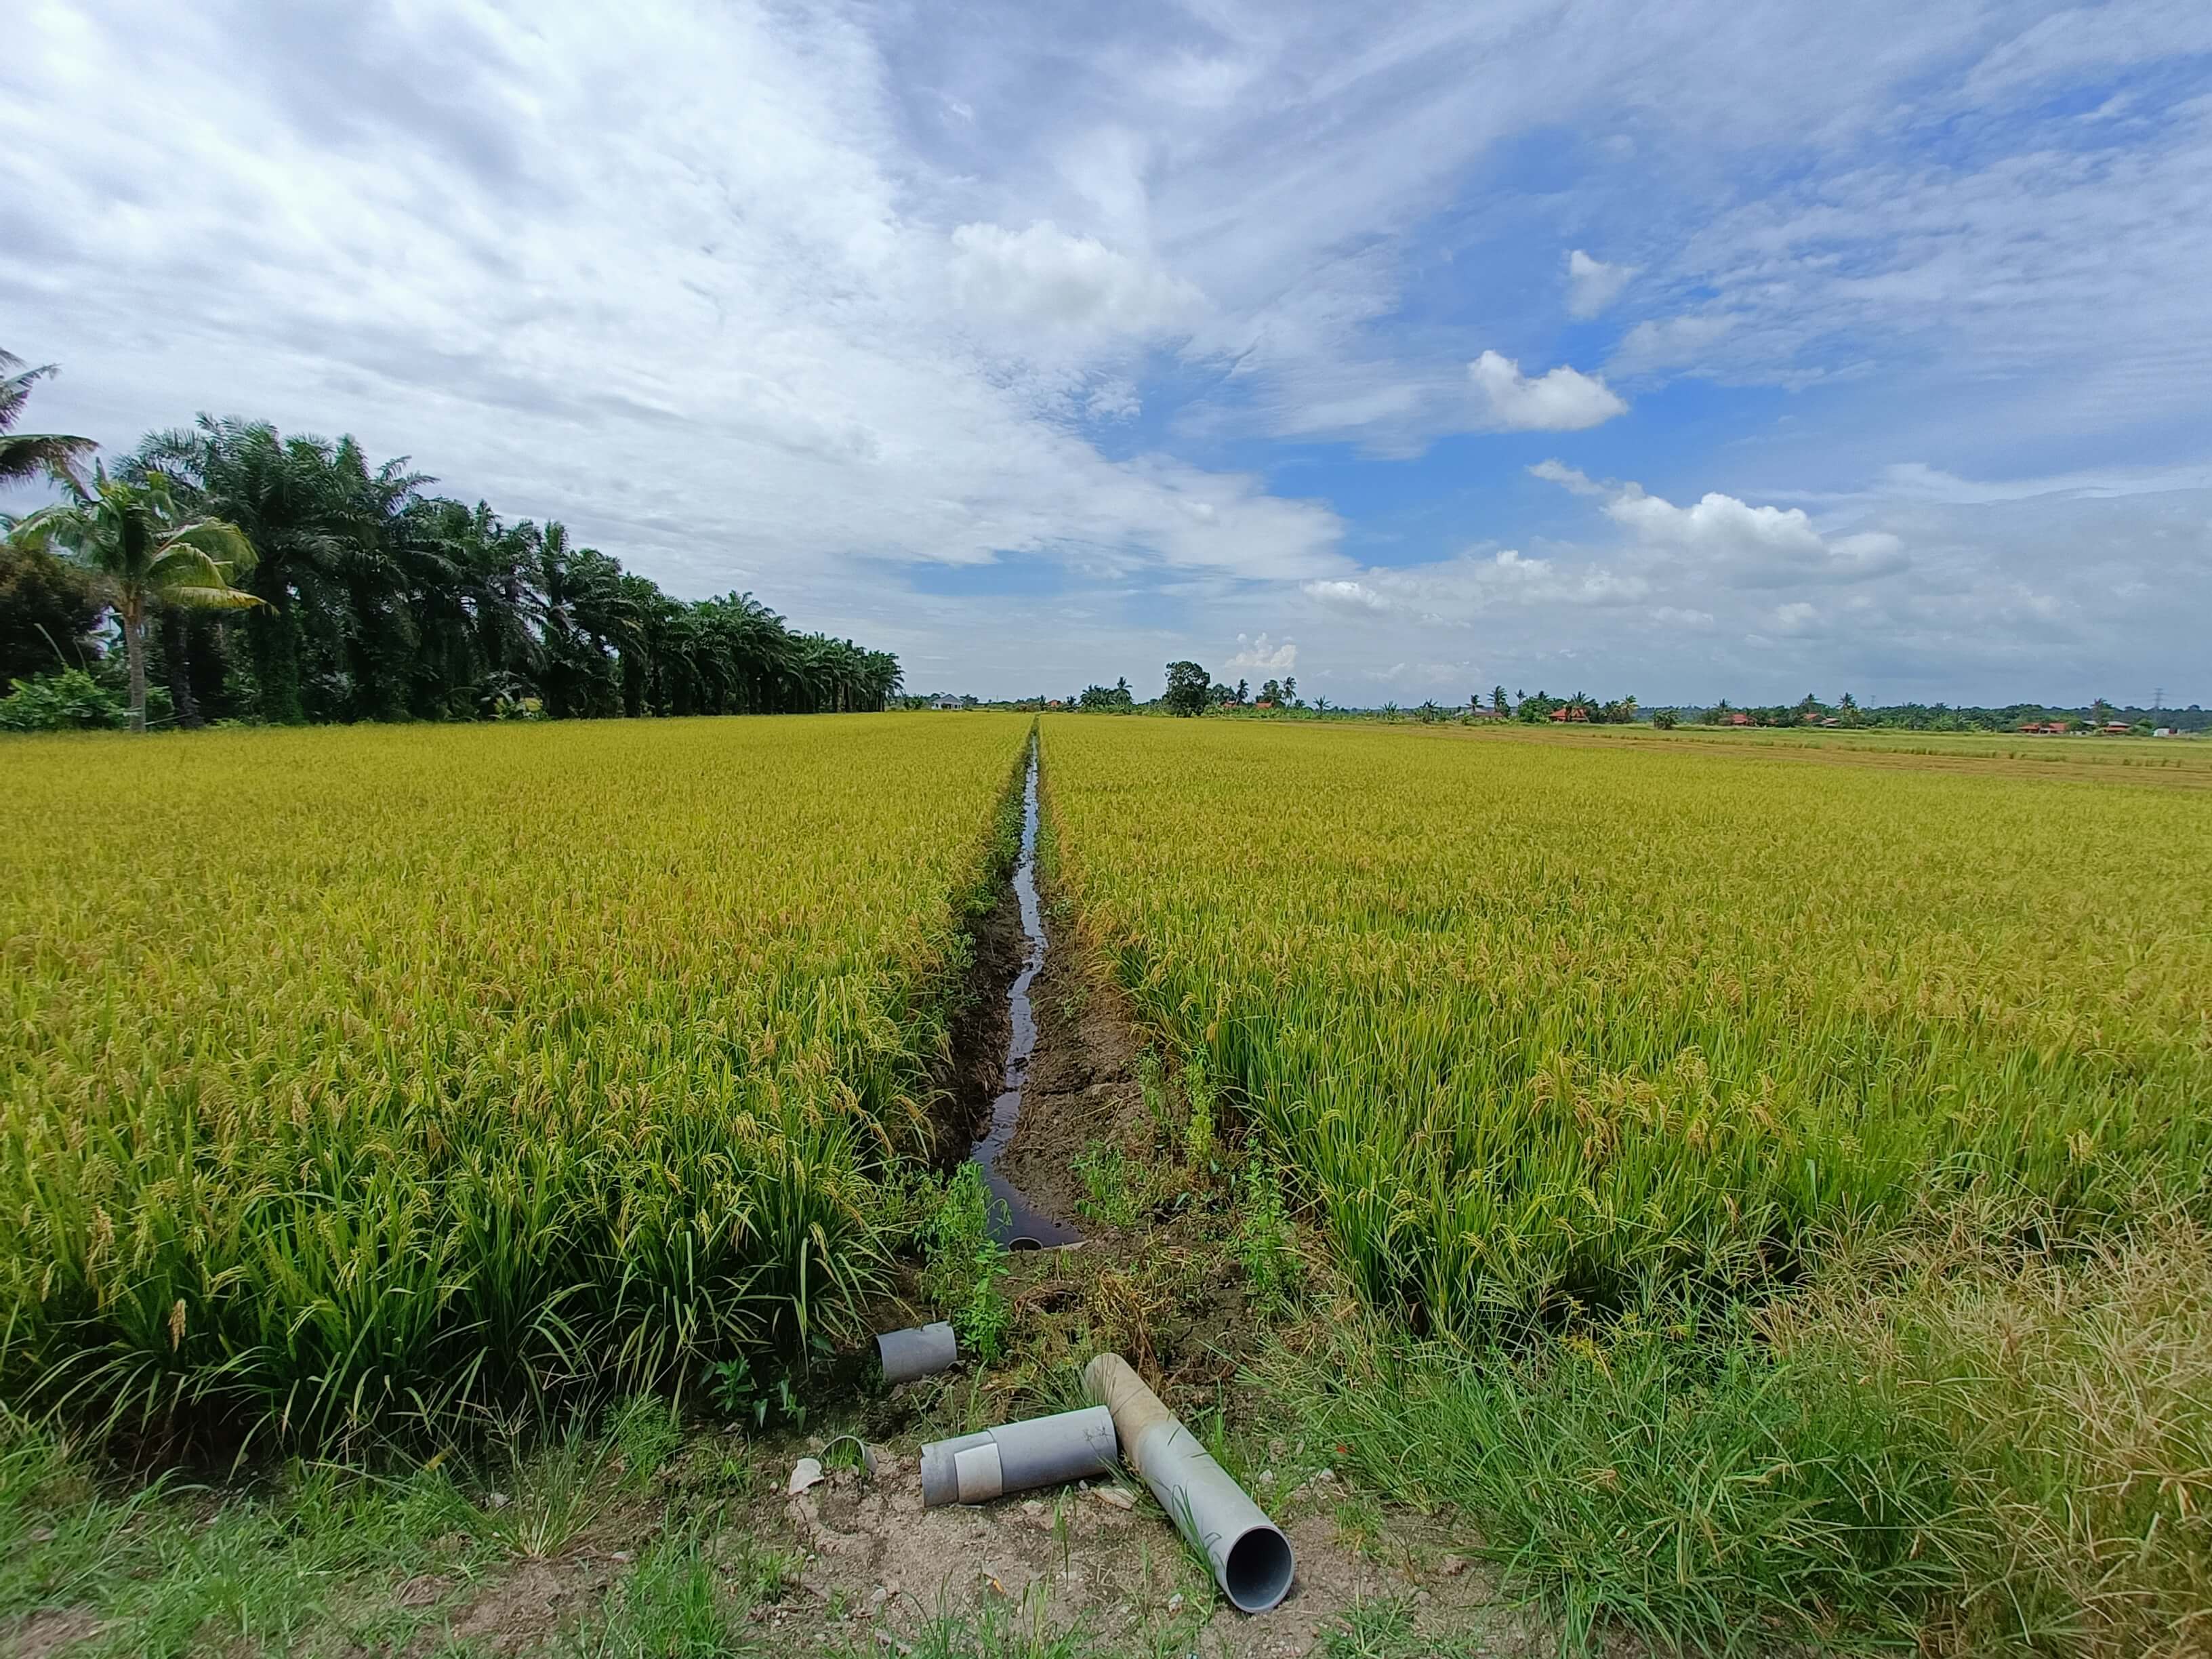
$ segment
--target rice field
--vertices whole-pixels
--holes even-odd
[[[0,751],[0,1397],[134,1426],[216,1420],[301,1442],[410,1426],[441,1432],[571,1390],[663,1382],[719,1358],[845,1334],[884,1267],[878,1198],[916,1138],[965,961],[968,912],[1003,869],[1001,812],[1030,723],[1021,716],[210,732],[185,740],[19,739]]]
[[[2212,1066],[2212,817],[2197,791],[2101,766],[2093,780],[2018,776],[1998,755],[1979,768],[1840,747],[1809,765],[1757,749],[1431,729],[1047,718],[1042,764],[1060,887],[1165,1042],[1244,1102],[1342,1261],[1374,1300],[1440,1334],[1642,1304],[1700,1288],[1726,1293],[1795,1278],[1817,1247],[1970,1195],[2045,1237],[2089,1233],[2160,1206],[2204,1207]]]

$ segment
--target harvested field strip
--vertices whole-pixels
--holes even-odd
[[[1767,1284],[1800,1271],[1808,1243],[1896,1218],[1929,1197],[1976,1190],[2069,1229],[2094,1230],[2164,1199],[2201,1204],[2212,1082],[2211,823],[2192,793],[2111,783],[2098,788],[1897,768],[1790,767],[1686,747],[1492,743],[1476,736],[1273,724],[1047,719],[1042,752],[1060,882],[1149,1019],[1191,1059],[1241,1093],[1273,1139],[1341,1257],[1372,1297],[1436,1331]]]
[[[562,1390],[660,1380],[712,1359],[845,1327],[882,1265],[878,1182],[915,1146],[965,956],[969,908],[1004,866],[1004,803],[1030,722],[1018,716],[203,734],[188,743],[25,740],[0,756],[0,941],[7,967],[0,1050],[0,1391],[19,1407],[64,1403],[75,1418],[172,1425],[213,1419],[303,1439],[412,1424],[441,1431]]]

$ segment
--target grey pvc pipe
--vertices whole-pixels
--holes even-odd
[[[1109,1409],[1125,1455],[1190,1545],[1206,1553],[1218,1586],[1234,1606],[1246,1613],[1265,1612],[1279,1603],[1292,1585],[1295,1556],[1287,1539],[1118,1354],[1098,1354],[1085,1369],[1085,1380],[1090,1397]]]
[[[945,1370],[957,1362],[957,1346],[952,1326],[940,1321],[933,1324],[882,1334],[877,1339],[885,1382],[896,1384]]]
[[[1113,1415],[1103,1407],[1093,1407],[1015,1423],[925,1445],[920,1455],[924,1507],[987,1502],[1004,1494],[1110,1473],[1118,1457],[1118,1443]]]

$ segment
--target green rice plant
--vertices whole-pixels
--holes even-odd
[[[887,1262],[877,1197],[926,1143],[936,1066],[966,974],[973,904],[1003,871],[1002,816],[1028,722],[981,715],[924,723],[890,717],[199,733],[188,741],[130,744],[100,735],[10,739],[0,766],[0,1394],[19,1407],[142,1432],[241,1431],[304,1444],[392,1431],[442,1436],[698,1376],[717,1361],[850,1335]]]
[[[1627,1307],[1686,1284],[1722,1297],[1787,1285],[1820,1239],[1893,1224],[1933,1195],[1994,1192],[2033,1200],[2057,1235],[2092,1237],[2160,1200],[2211,1204],[2212,999],[2212,821],[2192,788],[2018,775],[1864,747],[1826,749],[1812,758],[1657,738],[1585,743],[1428,729],[1250,722],[1107,721],[1047,717],[1041,737],[1056,879],[1151,1025],[1189,1068],[1263,1126],[1327,1241],[1367,1295],[1429,1332],[1465,1334]]]

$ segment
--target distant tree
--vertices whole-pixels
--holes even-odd
[[[1493,713],[1501,717],[1504,716],[1510,713],[1505,690],[1502,684],[1495,685],[1492,695],[1492,707]]]
[[[80,496],[85,493],[81,468],[98,446],[89,438],[63,434],[14,432],[35,382],[58,372],[52,364],[27,368],[21,359],[0,349],[0,486],[20,483],[44,476]]]
[[[83,667],[93,651],[90,636],[105,607],[93,577],[78,565],[30,547],[0,544],[0,691],[11,681],[62,669]]]
[[[1106,712],[1133,708],[1133,697],[1125,678],[1120,678],[1113,688],[1109,688],[1095,684],[1087,687],[1072,701],[1074,707],[1089,712]]]
[[[1259,694],[1259,701],[1279,706],[1283,701],[1281,686],[1279,681],[1271,678],[1263,683]]]
[[[1250,700],[1249,690],[1249,681],[1240,678],[1237,684],[1233,696],[1234,702],[1240,707],[1248,704]]]
[[[131,726],[134,732],[145,731],[147,625],[149,612],[158,605],[188,605],[215,609],[244,609],[262,602],[230,584],[232,574],[252,569],[255,550],[236,526],[222,520],[190,517],[179,512],[166,475],[154,471],[137,483],[112,478],[96,466],[93,488],[83,499],[34,513],[16,527],[15,537],[35,547],[59,546],[98,575],[112,593],[123,629],[129,675]]]
[[[1663,731],[1673,731],[1677,726],[1677,716],[1673,709],[1662,708],[1654,713],[1652,723],[1656,728]]]
[[[1286,677],[1282,680],[1281,695],[1284,701],[1294,706],[1297,705],[1297,682],[1294,677]]]
[[[1196,662],[1182,660],[1167,664],[1167,684],[1161,701],[1172,714],[1183,717],[1196,716],[1206,707],[1211,681],[1206,671]]]

